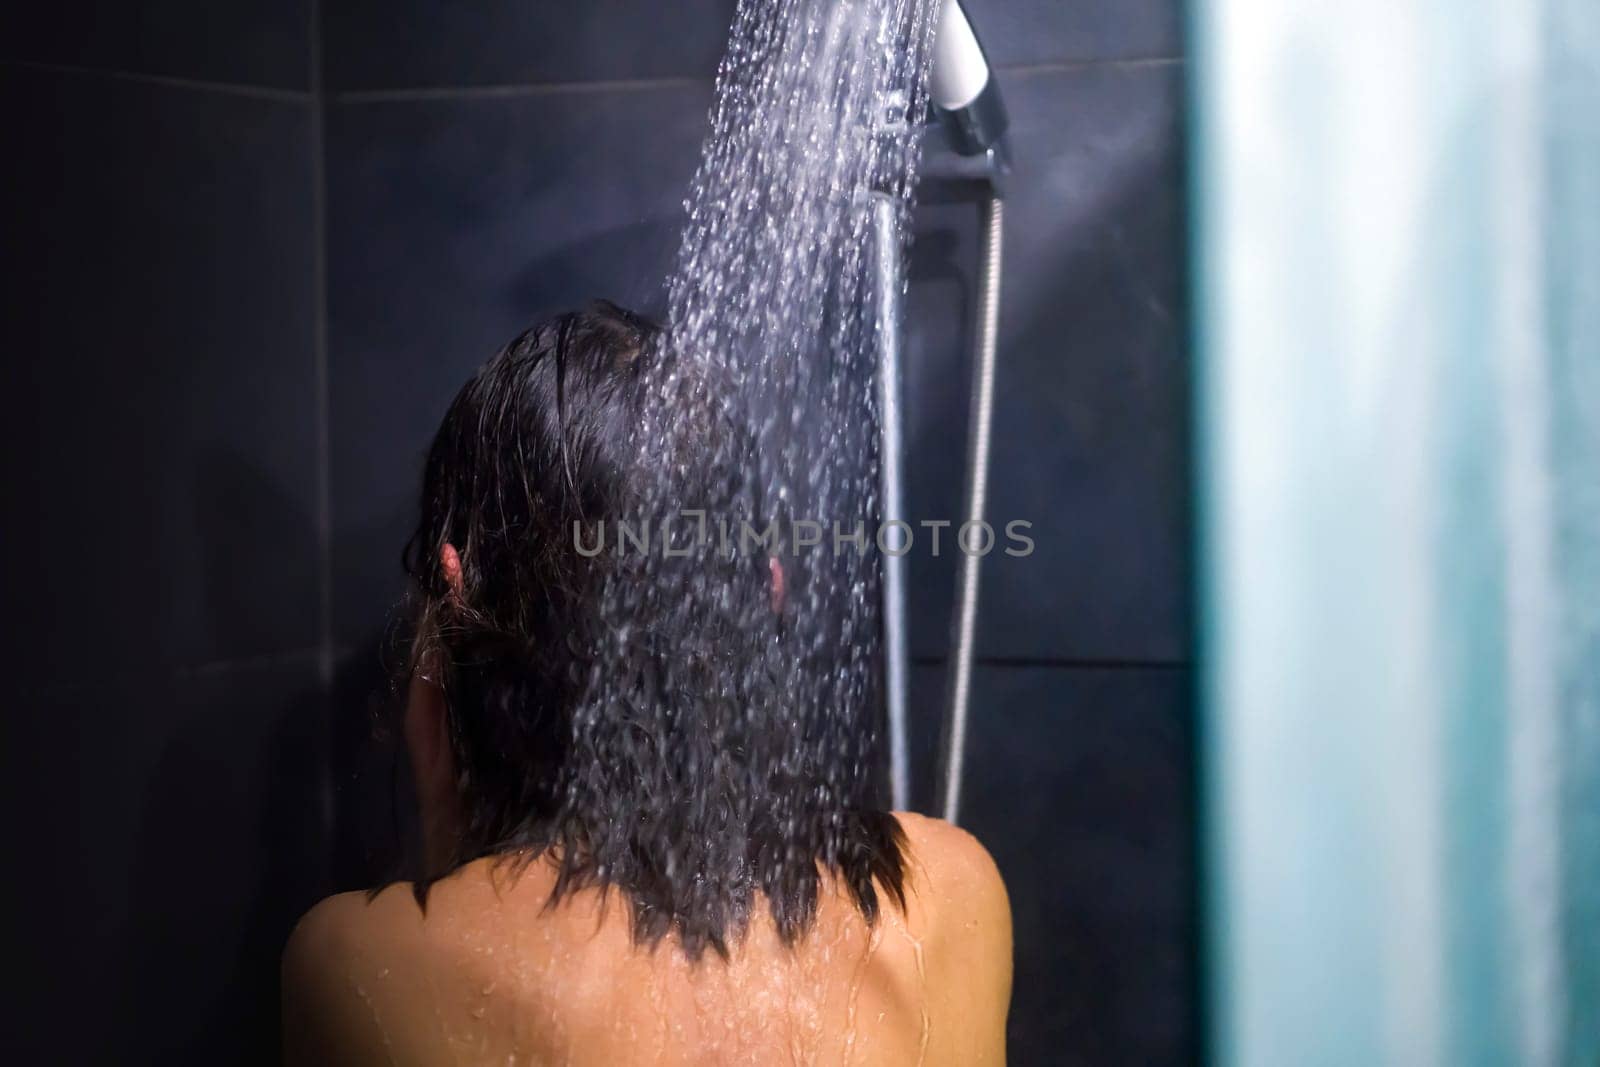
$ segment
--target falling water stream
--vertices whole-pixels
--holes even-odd
[[[770,694],[787,712],[820,727],[808,740],[828,748],[808,754],[825,767],[834,751],[849,751],[848,781],[828,783],[841,799],[859,800],[869,768],[878,632],[877,568],[871,542],[877,510],[876,312],[868,288],[873,197],[896,202],[903,234],[920,144],[914,119],[925,111],[928,56],[934,29],[930,0],[748,0],[739,5],[720,79],[711,133],[687,202],[688,220],[669,294],[671,342],[679,362],[661,383],[660,415],[681,418],[685,373],[692,379],[688,410],[720,405],[729,425],[748,429],[712,443],[722,452],[712,469],[743,468],[751,477],[734,509],[762,523],[777,521],[789,591],[779,685]],[[670,434],[670,428],[646,425],[646,445]],[[758,630],[760,620],[740,618],[741,630]],[[860,528],[867,541],[847,539]],[[765,612],[759,600],[744,610]],[[819,545],[796,545],[810,535]]]
[[[603,596],[607,641],[573,732],[579,750],[567,795],[648,779],[647,792],[660,803],[641,815],[643,828],[600,831],[590,845],[602,862],[629,863],[641,832],[676,842],[668,862],[700,873],[689,900],[672,902],[688,913],[746,903],[771,871],[724,861],[752,837],[752,825],[777,826],[783,849],[833,860],[847,843],[842,813],[880,807],[875,734],[878,682],[876,320],[869,284],[872,206],[881,197],[895,203],[903,232],[913,190],[934,25],[930,0],[742,0],[735,15],[703,158],[686,201],[687,221],[669,291],[668,339],[648,368],[645,411],[634,431],[639,453],[651,456],[629,540]],[[620,731],[676,747],[674,761],[617,740]],[[707,781],[754,782],[756,789],[706,790]],[[651,644],[673,634],[670,656]],[[782,602],[769,588],[781,568]]]

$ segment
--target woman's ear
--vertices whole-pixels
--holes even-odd
[[[769,563],[771,608],[775,614],[782,612],[786,599],[786,582],[785,573],[781,560],[776,556],[769,556]]]
[[[454,595],[459,598],[463,590],[462,568],[459,554],[454,546],[447,542],[443,546],[440,551],[440,566],[447,584]]]

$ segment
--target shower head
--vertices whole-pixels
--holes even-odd
[[[931,75],[931,96],[934,107],[946,129],[953,148],[962,155],[974,156],[1000,149],[1008,119],[998,88],[983,50],[959,0],[941,0]]]

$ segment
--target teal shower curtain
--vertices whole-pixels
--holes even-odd
[[[1600,4],[1592,0],[1197,0],[1192,7],[1193,189],[1204,727],[1207,1012],[1213,1061],[1223,1065],[1600,1064]]]

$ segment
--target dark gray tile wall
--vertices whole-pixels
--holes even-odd
[[[470,4],[431,0],[396,6],[373,0],[328,0],[325,16],[328,84],[337,90],[375,90],[712,76],[722,53],[736,0],[682,0],[672,4],[625,0],[593,0],[580,6],[495,0]],[[964,0],[992,60],[1003,67],[1173,57],[1180,53],[1180,10],[1173,0],[1126,0],[1076,4],[1052,0]]]
[[[310,88],[313,0],[231,0],[225,4],[204,0],[141,0],[135,4],[113,0],[66,0],[51,4],[10,4],[0,16],[0,58],[132,74],[151,75],[240,86],[265,87],[303,91]]]
[[[376,90],[685,78],[710,79],[722,55],[735,5],[733,0],[676,0],[668,4],[640,0],[586,0],[582,3],[526,2],[522,0],[481,0],[468,4],[443,0],[425,0],[399,5],[377,0],[327,0],[325,11],[328,85],[334,90]]]
[[[1142,59],[1169,59],[1182,55],[1181,6],[1173,0],[1096,0],[1079,4],[1058,0],[961,0],[992,62],[1004,67],[1091,64]]]
[[[27,877],[17,879],[20,955],[10,960],[26,976],[7,1036],[8,1059],[32,1063],[277,1063],[278,961],[292,923],[326,891],[328,860],[326,833],[327,711],[315,652],[242,666],[214,666],[142,680],[63,684],[11,696],[16,747],[50,766],[48,777],[5,782],[12,811],[29,813],[47,804],[48,818],[17,819],[13,846],[26,861]]]
[[[1016,160],[1008,191],[989,515],[998,531],[1014,519],[1032,523],[1033,555],[1018,559],[997,551],[985,559],[979,654],[1007,659],[1183,661],[1189,649],[1187,543],[1188,498],[1180,67],[1170,63],[1031,70],[1004,76]],[[920,519],[960,519],[963,489],[979,226],[976,206],[929,202],[919,211],[906,318],[907,473],[909,513]],[[918,552],[911,555],[911,641],[917,656],[944,655],[957,557]]]
[[[1007,884],[1015,929],[1014,981],[1009,1044],[1010,1061],[1019,1064],[1173,1064],[1193,1060],[1193,848],[1187,815],[1193,786],[1189,670],[1178,668],[989,665],[975,673],[961,822],[989,848]],[[924,665],[913,671],[911,693],[917,753],[914,799],[923,809],[933,803],[936,736],[945,676],[943,665]]]
[[[50,680],[153,670],[276,654],[315,645],[317,611],[313,323],[311,127],[309,105],[87,75],[6,67],[8,125],[30,145],[7,166],[7,275],[18,288],[6,319],[7,349],[28,356],[6,361],[7,395],[28,398],[16,456],[39,469],[37,481],[7,488],[21,496],[7,513],[31,518],[10,533],[39,565],[13,571],[18,602],[37,606],[19,650]]]
[[[994,57],[1011,115],[1014,171],[1009,184],[989,516],[998,529],[1013,518],[1030,521],[1035,553],[1024,559],[993,553],[984,565],[963,822],[992,850],[1011,891],[1017,952],[1009,1050],[1014,1063],[1183,1063],[1197,1058],[1197,961],[1191,708],[1190,510],[1182,60],[1176,3],[1071,5],[971,0],[967,7]],[[978,209],[927,184],[918,214],[906,321],[907,505],[913,518],[957,518],[962,502],[979,229]],[[956,558],[914,553],[910,564],[914,801],[926,810],[933,803]]]
[[[0,30],[8,61],[0,62],[0,107],[12,146],[0,175],[7,299],[0,327],[7,558],[3,588],[12,671],[3,781],[24,876],[11,964],[26,976],[6,1045],[17,1062],[105,1063],[276,1062],[277,960],[294,918],[328,889],[328,721],[321,665],[317,316],[316,127],[305,5],[138,5],[67,5],[33,11],[39,23]]]

